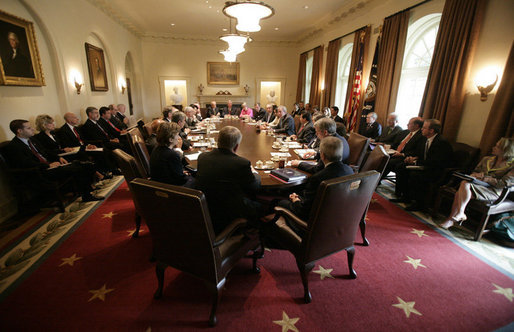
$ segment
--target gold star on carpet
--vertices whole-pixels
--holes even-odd
[[[130,237],[135,233],[136,229],[131,229],[133,230],[127,230],[126,232],[128,233],[128,237]],[[142,230],[140,230],[139,233],[140,234],[144,231]]]
[[[63,261],[59,266],[59,267],[68,264],[66,265],[74,266],[74,262],[78,260],[82,259],[82,257],[77,257],[76,253],[75,255],[74,253],[73,255],[67,258],[61,258],[62,262]]]
[[[125,188],[126,191],[130,191],[130,188],[126,187],[128,188]]]
[[[426,233],[425,235],[423,230],[411,229],[413,230],[409,233],[412,233],[418,235],[418,237],[428,236]]]
[[[114,215],[117,215],[117,213],[115,213],[112,211],[106,214],[103,214],[102,219],[105,218],[111,218],[111,220]]]
[[[378,201],[378,199],[371,199],[370,202],[371,204],[379,202]]]
[[[406,302],[400,298],[398,296],[397,298],[400,303],[391,305],[393,306],[402,309],[405,313],[407,318],[409,318],[410,314],[413,313],[418,315],[422,315],[420,312],[415,309],[414,308],[415,302]]]
[[[282,320],[278,321],[274,321],[272,322],[276,324],[282,326],[282,332],[286,332],[290,330],[294,331],[295,332],[299,332],[299,331],[295,326],[294,324],[300,319],[298,318],[289,318],[287,314],[283,311]]]
[[[492,291],[495,293],[497,293],[503,295],[511,302],[513,301],[514,296],[512,288],[503,288],[493,283],[493,284],[497,289]]]
[[[421,263],[421,259],[414,259],[408,256],[405,256],[409,259],[404,261],[405,263],[412,264],[412,267],[413,265],[414,269],[417,269],[417,267],[421,267],[426,268],[426,266],[422,264]]]
[[[97,298],[103,301],[105,301],[105,295],[108,293],[113,291],[115,289],[106,289],[106,284],[104,284],[100,289],[96,290],[90,290],[88,291],[94,295],[87,301],[89,302]]]
[[[334,277],[329,273],[333,271],[333,269],[326,269],[319,265],[319,269],[312,272],[319,274],[320,275],[320,279],[322,280],[326,277],[334,279]]]

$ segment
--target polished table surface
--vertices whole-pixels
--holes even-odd
[[[249,124],[239,119],[221,119],[221,122],[213,122],[216,126],[215,130],[219,130],[225,126],[233,126],[239,129],[243,136],[242,140],[236,154],[249,159],[254,167],[259,159],[264,162],[272,159],[270,152],[278,152],[278,150],[273,149],[272,145],[275,140],[275,137],[269,135],[264,131],[257,132],[256,125]],[[306,179],[299,181],[286,184],[271,177],[267,171],[257,170],[261,177],[261,187],[284,187],[297,185],[306,181]],[[290,156],[287,160],[300,159],[293,150],[293,149],[289,149]],[[192,167],[196,168],[196,161],[191,161],[190,163]],[[209,135],[217,141],[217,133]],[[278,162],[274,162],[276,169],[278,166]],[[200,134],[205,138],[206,134]],[[302,172],[308,176],[310,176],[310,174]],[[200,149],[194,149],[195,152]],[[190,134],[190,136],[194,136],[194,134]],[[210,149],[205,150],[210,152]],[[186,152],[186,157],[189,152]]]

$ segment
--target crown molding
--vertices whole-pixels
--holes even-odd
[[[141,38],[145,34],[142,32],[142,28],[134,24],[130,20],[123,16],[118,14],[118,11],[114,10],[109,4],[106,0],[86,0],[95,7],[100,10],[109,17],[124,28],[137,37]]]

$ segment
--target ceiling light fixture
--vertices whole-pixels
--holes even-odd
[[[244,52],[245,50],[244,46],[246,43],[252,41],[250,37],[238,34],[227,34],[220,37],[219,38],[223,41],[227,42],[228,44],[228,49],[236,54],[238,54]]]
[[[224,55],[224,60],[227,62],[234,62],[236,61],[237,53],[235,53],[229,50],[224,50],[226,51],[219,51],[220,54]]]
[[[274,15],[274,9],[263,2],[251,1],[245,1],[239,2],[227,1],[223,9],[223,13],[227,16],[237,19],[236,29],[240,31],[249,32],[256,32],[261,30],[259,23],[260,20]]]

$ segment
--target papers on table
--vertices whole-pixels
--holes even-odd
[[[292,141],[284,141],[281,143],[291,149],[300,149],[302,148],[302,144],[298,142]]]
[[[209,142],[194,142],[193,145],[193,147],[209,147],[211,143]]]
[[[290,153],[288,152],[270,152],[270,153],[272,156],[273,157],[281,158],[286,157],[291,157]]]
[[[391,155],[397,152],[396,150],[389,148],[391,149],[387,149],[385,150],[387,154]]]
[[[250,125],[256,125],[259,123],[255,122],[245,122],[245,124]]]
[[[214,134],[219,133],[219,130],[210,130],[210,134]]]
[[[197,160],[199,156],[202,152],[201,151],[199,152],[190,154],[186,154],[185,157],[190,161],[195,161]]]
[[[75,154],[80,151],[80,147],[74,147],[71,149],[73,149],[72,151],[59,154],[58,155],[59,157]]]
[[[315,155],[316,155],[316,151],[313,149],[295,149],[294,152],[302,159],[314,159]],[[309,158],[305,158],[305,157],[307,153],[312,153],[313,155],[313,156]]]
[[[89,152],[103,152],[103,148],[96,148],[92,149],[87,149],[84,151]]]

